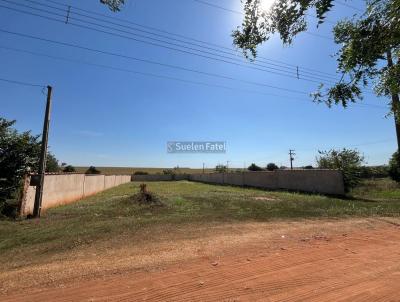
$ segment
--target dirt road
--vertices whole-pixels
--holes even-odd
[[[252,242],[233,250],[226,251],[218,256],[203,256],[197,259],[185,260],[155,271],[125,273],[94,280],[86,280],[68,284],[60,288],[51,288],[0,297],[2,302],[11,301],[353,301],[400,301],[400,227],[394,224],[384,223],[378,227],[369,228],[343,233],[337,232],[332,235],[315,235],[287,240],[284,235],[274,239],[273,248],[266,248],[265,242]]]

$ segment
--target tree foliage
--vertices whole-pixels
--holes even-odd
[[[274,171],[279,169],[279,167],[274,163],[268,163],[266,169],[269,171]]]
[[[343,175],[345,190],[348,192],[350,189],[355,187],[360,181],[361,166],[364,161],[364,157],[360,153],[358,150],[345,149],[339,150],[319,151],[320,156],[316,159],[318,167],[322,169],[337,169],[342,171]]]
[[[97,167],[91,166],[90,166],[85,173],[86,174],[99,174],[102,172],[96,168]]]
[[[61,167],[60,169],[59,163],[55,156],[51,153],[50,152],[47,154],[46,161],[46,172],[55,173],[60,172]]]
[[[249,171],[262,171],[263,169],[254,163],[252,163],[248,168]]]
[[[38,172],[41,144],[39,136],[32,135],[30,131],[20,133],[14,128],[15,120],[10,121],[0,117],[0,213],[5,206],[7,201],[11,201],[17,198],[22,180],[25,174],[30,173]],[[58,162],[54,155],[48,152],[46,166],[47,166],[46,171],[54,172],[58,172],[59,170]]]
[[[351,19],[343,19],[333,27],[334,41],[341,47],[336,54],[338,70],[342,75],[341,79],[331,87],[325,87],[322,83],[312,95],[314,101],[325,103],[329,106],[339,104],[345,107],[350,103],[362,99],[362,88],[373,84],[377,95],[387,96],[391,98],[390,105],[391,113],[394,113],[398,132],[400,132],[400,106],[398,97],[400,90],[400,65],[399,61],[400,51],[400,0],[370,0],[366,2],[365,12],[359,16],[355,16]],[[276,0],[270,11],[262,11],[261,0],[244,0],[244,18],[241,26],[231,34],[235,45],[243,51],[246,57],[255,58],[257,54],[257,46],[268,40],[274,34],[278,34],[284,44],[291,44],[296,35],[308,29],[307,15],[314,14],[318,17],[318,25],[323,23],[327,12],[334,9],[335,0]],[[398,133],[398,143],[400,148],[400,133]]]
[[[76,172],[76,170],[74,166],[70,165],[66,165],[63,170],[64,173],[71,173]]]
[[[217,165],[215,168],[216,172],[220,173],[224,173],[227,172],[227,166],[223,165],[219,164],[221,165]]]
[[[120,11],[121,7],[124,5],[125,1],[126,0],[100,0],[101,3],[107,5],[110,9],[111,10],[115,12],[118,11]]]
[[[29,172],[36,170],[38,163],[38,156],[40,152],[40,145],[38,141],[38,136],[33,136],[29,131],[21,133],[19,133],[12,127],[15,123],[15,121],[9,121],[3,118],[0,118],[0,212],[5,205],[6,201],[15,198],[24,175]]]

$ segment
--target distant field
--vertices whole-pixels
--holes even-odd
[[[172,168],[151,168],[129,167],[96,167],[97,169],[101,171],[102,174],[110,175],[117,174],[132,174],[137,171],[148,172],[146,173],[152,174],[163,173],[163,170],[170,169]],[[177,171],[177,173],[202,173],[202,169],[180,168]],[[75,167],[78,173],[83,173],[90,167]],[[214,169],[205,169],[205,173],[214,172]]]

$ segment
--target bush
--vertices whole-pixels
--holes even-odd
[[[223,165],[217,165],[215,168],[216,172],[221,173],[225,173],[227,171],[227,167]]]
[[[319,168],[326,169],[337,169],[343,172],[344,187],[346,192],[358,185],[360,181],[361,165],[364,161],[364,157],[360,153],[358,150],[353,150],[345,148],[341,150],[319,151],[321,157],[317,157],[317,163]]]
[[[97,171],[96,167],[92,166],[91,165],[85,173],[86,174],[99,174],[102,172],[98,170]]]
[[[175,171],[172,169],[164,169],[163,172],[164,175],[175,175]]]
[[[255,164],[256,163],[252,163],[248,168],[249,171],[262,171],[263,169]]]
[[[148,172],[140,171],[136,171],[132,174],[137,175],[148,175],[149,173]]]
[[[400,154],[399,152],[395,152],[390,160],[389,165],[389,175],[394,181],[399,182],[400,182]]]
[[[14,127],[15,121],[10,121],[0,117],[0,214],[9,215],[13,210],[15,201],[19,199],[20,189],[25,174],[38,171],[41,143],[38,136],[32,135],[30,131],[22,132],[18,132]],[[54,172],[58,172],[59,168],[57,160],[52,154],[48,153],[47,160],[47,171]]]
[[[361,172],[360,177],[363,178],[369,179],[370,178],[384,178],[389,177],[389,167],[387,166],[362,166],[361,168]]]
[[[71,173],[76,172],[75,166],[74,168],[72,165],[68,165],[64,167],[63,172],[67,173]]]
[[[46,160],[46,172],[48,172],[55,173],[60,172],[60,168],[58,160],[56,159],[54,155],[49,152],[47,155]]]
[[[306,165],[308,166],[304,166],[303,169],[314,169],[312,165]]]
[[[279,169],[279,167],[274,163],[269,163],[266,168],[268,171],[274,171]]]

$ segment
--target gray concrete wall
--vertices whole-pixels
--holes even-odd
[[[42,210],[43,210],[64,204],[70,203],[105,190],[131,181],[131,175],[113,175],[109,176],[99,175],[71,174],[49,174],[45,175],[42,202]],[[30,176],[28,176],[29,179],[25,180],[25,186],[21,201],[20,202],[20,216],[26,216],[33,213],[34,201],[35,197],[36,187],[29,185],[30,181]]]
[[[323,170],[314,169],[310,170],[279,170],[271,172],[264,171],[260,172],[228,173],[193,174],[190,174],[189,179],[193,181],[198,181],[207,183],[224,184],[255,187],[269,189],[281,189],[324,194],[343,195],[344,191],[343,177],[341,172],[336,170]]]

